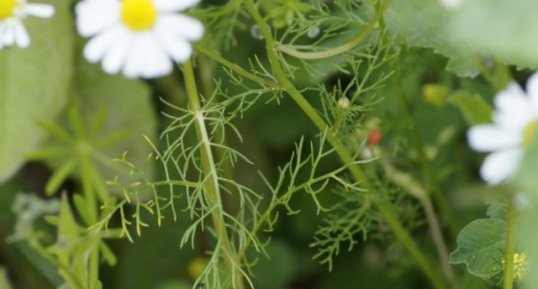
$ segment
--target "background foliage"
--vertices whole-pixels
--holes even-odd
[[[188,13],[205,23],[206,38],[195,45],[196,54],[191,63],[181,65],[170,75],[159,79],[137,80],[104,74],[98,65],[89,64],[80,56],[84,40],[75,34],[71,1],[41,1],[55,5],[57,15],[44,25],[29,19],[26,23],[33,42],[30,49],[0,49],[0,239],[0,288],[153,288],[164,289],[197,288],[431,288],[497,288],[502,286],[510,204],[516,191],[524,196],[515,227],[516,253],[526,255],[531,263],[517,263],[516,288],[536,288],[537,233],[535,229],[537,195],[535,175],[538,170],[538,140],[531,144],[516,180],[499,187],[486,187],[477,174],[483,156],[469,150],[465,134],[470,125],[491,122],[492,97],[512,80],[522,83],[538,65],[538,23],[534,14],[536,1],[463,1],[459,9],[448,8],[435,0],[356,1],[288,0],[204,1]],[[196,100],[202,115],[206,138],[196,116]],[[214,154],[213,165],[206,168],[208,151]]]

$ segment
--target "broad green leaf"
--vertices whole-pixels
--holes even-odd
[[[32,17],[25,19],[24,24],[28,29],[32,42],[30,47],[26,49],[13,47],[0,50],[0,184],[8,178],[24,163],[24,154],[38,147],[47,134],[36,124],[36,120],[53,120],[64,107],[68,99],[72,73],[73,41],[71,5],[71,1],[60,1],[46,0],[40,2],[54,5],[56,10],[55,15],[50,19],[44,19]]]
[[[473,125],[491,122],[492,109],[490,105],[479,95],[470,93],[463,91],[459,91],[452,94],[448,99],[449,102],[457,106],[463,115],[468,124]]]
[[[430,48],[439,53],[449,58],[447,69],[456,73],[461,76],[471,77],[478,75],[478,70],[471,55],[462,51],[459,44],[454,42],[449,36],[448,31],[451,14],[445,9],[441,7],[438,0],[394,0],[389,9],[385,14],[387,29],[391,35],[403,38],[408,46]]]
[[[454,264],[458,264],[462,263],[466,265],[469,272],[476,276],[484,279],[488,279],[502,272],[502,262],[505,243],[506,231],[506,221],[501,219],[479,219],[470,223],[462,229],[457,238],[458,248],[450,256],[450,263]]]
[[[538,20],[536,13],[538,6],[538,1],[532,0],[474,0],[472,1],[464,1],[461,8],[455,11],[450,31],[450,37],[456,39],[467,48],[472,48],[475,52],[489,54],[509,64],[514,64],[526,68],[538,68],[538,62]]]

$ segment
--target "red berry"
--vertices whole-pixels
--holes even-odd
[[[367,144],[371,146],[373,146],[377,145],[382,141],[382,137],[383,137],[381,132],[379,129],[375,128],[369,134],[367,138]]]

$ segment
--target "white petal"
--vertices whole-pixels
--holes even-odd
[[[196,5],[201,1],[199,0],[153,0],[154,4],[157,8],[157,10],[161,12],[174,11],[179,11],[187,9]]]
[[[199,21],[191,17],[179,14],[168,13],[161,15],[156,25],[156,29],[160,31],[168,34],[180,36],[183,38],[192,42],[200,40],[203,36],[204,32],[204,28],[203,24]]]
[[[480,172],[483,179],[488,183],[492,185],[498,184],[506,180],[512,176],[516,173],[520,163],[521,158],[523,154],[522,149],[514,149],[510,150],[505,150],[493,153],[487,156],[484,162],[481,167]]]
[[[120,37],[122,33],[130,33],[126,31],[119,25],[105,31],[91,39],[87,44],[83,52],[86,59],[90,62],[94,63],[98,61],[103,58],[106,52],[115,42]]]
[[[0,23],[0,48],[1,50],[4,46],[3,35],[4,34],[6,29],[7,29],[5,23],[1,22]]]
[[[15,30],[14,26],[13,21],[6,21],[5,23],[5,27],[3,36],[1,40],[5,46],[10,46],[14,44],[15,40]],[[14,20],[17,21],[19,20]]]
[[[521,130],[536,116],[529,99],[517,84],[511,83],[507,89],[498,93],[495,99],[495,106],[497,110],[494,115],[494,119],[496,123],[504,127],[512,129]]]
[[[14,33],[15,37],[15,41],[18,47],[25,48],[29,46],[30,42],[30,38],[28,34],[28,33],[24,27],[21,22],[14,22],[13,25]]]
[[[126,33],[122,33],[116,40],[113,45],[109,48],[104,57],[102,66],[104,71],[110,74],[115,74],[119,72],[125,63],[131,48],[133,35]]]
[[[83,36],[87,37],[92,36],[108,28],[110,28],[119,23],[120,5],[118,1],[112,0],[87,0],[78,3],[75,8],[77,16],[77,31]]]
[[[166,28],[158,29],[163,26],[158,26],[160,27],[156,27],[155,32],[156,37],[161,45],[168,55],[177,62],[182,63],[188,60],[192,53],[192,49],[191,45],[180,37],[167,33]]]
[[[535,111],[535,113],[538,113],[538,72],[535,72],[528,80],[526,86],[528,96],[529,94],[530,100],[531,102]]]
[[[493,125],[478,125],[470,128],[468,132],[468,138],[470,146],[475,150],[481,152],[488,152],[498,150],[506,149],[515,148],[519,146],[521,142],[521,134],[517,132],[511,131],[506,130]]]
[[[149,32],[145,32],[143,33],[139,33],[134,40],[133,45],[133,49],[131,50],[123,70],[125,76],[132,78],[139,77],[152,78],[168,74],[172,71],[173,67],[171,61],[162,49],[158,45],[157,39]]]
[[[28,4],[24,5],[24,10],[25,14],[37,17],[45,18],[49,18],[53,16],[55,11],[53,6],[52,5],[44,4]]]

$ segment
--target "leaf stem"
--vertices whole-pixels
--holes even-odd
[[[375,15],[372,19],[362,31],[346,43],[339,46],[322,51],[310,52],[299,51],[295,49],[288,45],[283,44],[278,42],[273,42],[276,49],[286,54],[293,56],[297,58],[306,59],[321,59],[330,57],[338,55],[346,52],[352,49],[363,41],[377,25],[379,21],[385,10],[390,6],[391,0],[385,0],[379,7],[376,11]]]
[[[514,264],[515,242],[515,229],[516,223],[516,208],[513,196],[511,196],[509,202],[507,224],[505,251],[504,262],[504,268],[503,289],[512,289],[514,281]]]
[[[383,162],[383,166],[389,179],[394,183],[408,191],[409,194],[417,199],[421,204],[429,226],[431,235],[435,244],[442,268],[448,280],[452,282],[454,281],[454,273],[449,263],[449,255],[438,218],[425,188],[410,175],[399,171],[396,169],[387,160]]]
[[[200,101],[193,69],[192,64],[189,60],[183,66],[184,79],[191,112],[193,113],[195,119],[196,135],[201,144],[200,147],[200,155],[202,162],[202,168],[205,176],[203,185],[207,200],[210,202],[209,206],[218,208],[212,211],[211,215],[214,227],[219,243],[224,251],[224,261],[226,268],[230,275],[232,280],[232,287],[236,289],[243,289],[244,287],[242,280],[241,275],[237,276],[238,271],[232,259],[236,256],[226,228],[220,189],[218,179],[219,173],[216,168],[209,135],[205,123],[205,118]]]
[[[402,109],[410,131],[411,140],[418,155],[423,177],[426,178],[427,186],[431,191],[436,204],[439,208],[440,212],[448,226],[450,234],[453,240],[455,240],[460,229],[455,217],[446,200],[444,192],[435,174],[430,161],[427,156],[425,148],[417,128],[416,123],[413,117],[409,103],[403,91],[401,77],[398,69],[395,69],[396,94],[401,104]]]
[[[282,67],[278,56],[275,50],[276,48],[274,40],[269,29],[252,0],[246,0],[247,9],[259,26],[266,42],[267,56],[273,72],[282,87],[290,96],[317,127],[321,131],[331,131],[329,126],[313,107],[287,77]],[[401,222],[396,214],[392,204],[382,197],[375,197],[374,200],[376,206],[398,239],[415,260],[417,264],[434,286],[434,288],[441,289],[445,289],[446,285],[443,278],[419,248]],[[336,135],[332,133],[327,133],[327,139],[340,158],[343,164],[347,166],[353,177],[358,181],[370,192],[374,190],[362,169],[357,165],[352,163],[354,159],[349,151],[342,143]],[[391,0],[386,0],[381,6],[384,10]]]
[[[275,88],[279,88],[280,86],[279,84],[273,81],[265,79],[247,71],[240,66],[227,60],[219,55],[206,48],[202,45],[195,45],[195,49],[200,52],[230,69],[231,70],[244,77],[255,82],[260,83],[268,87]]]

